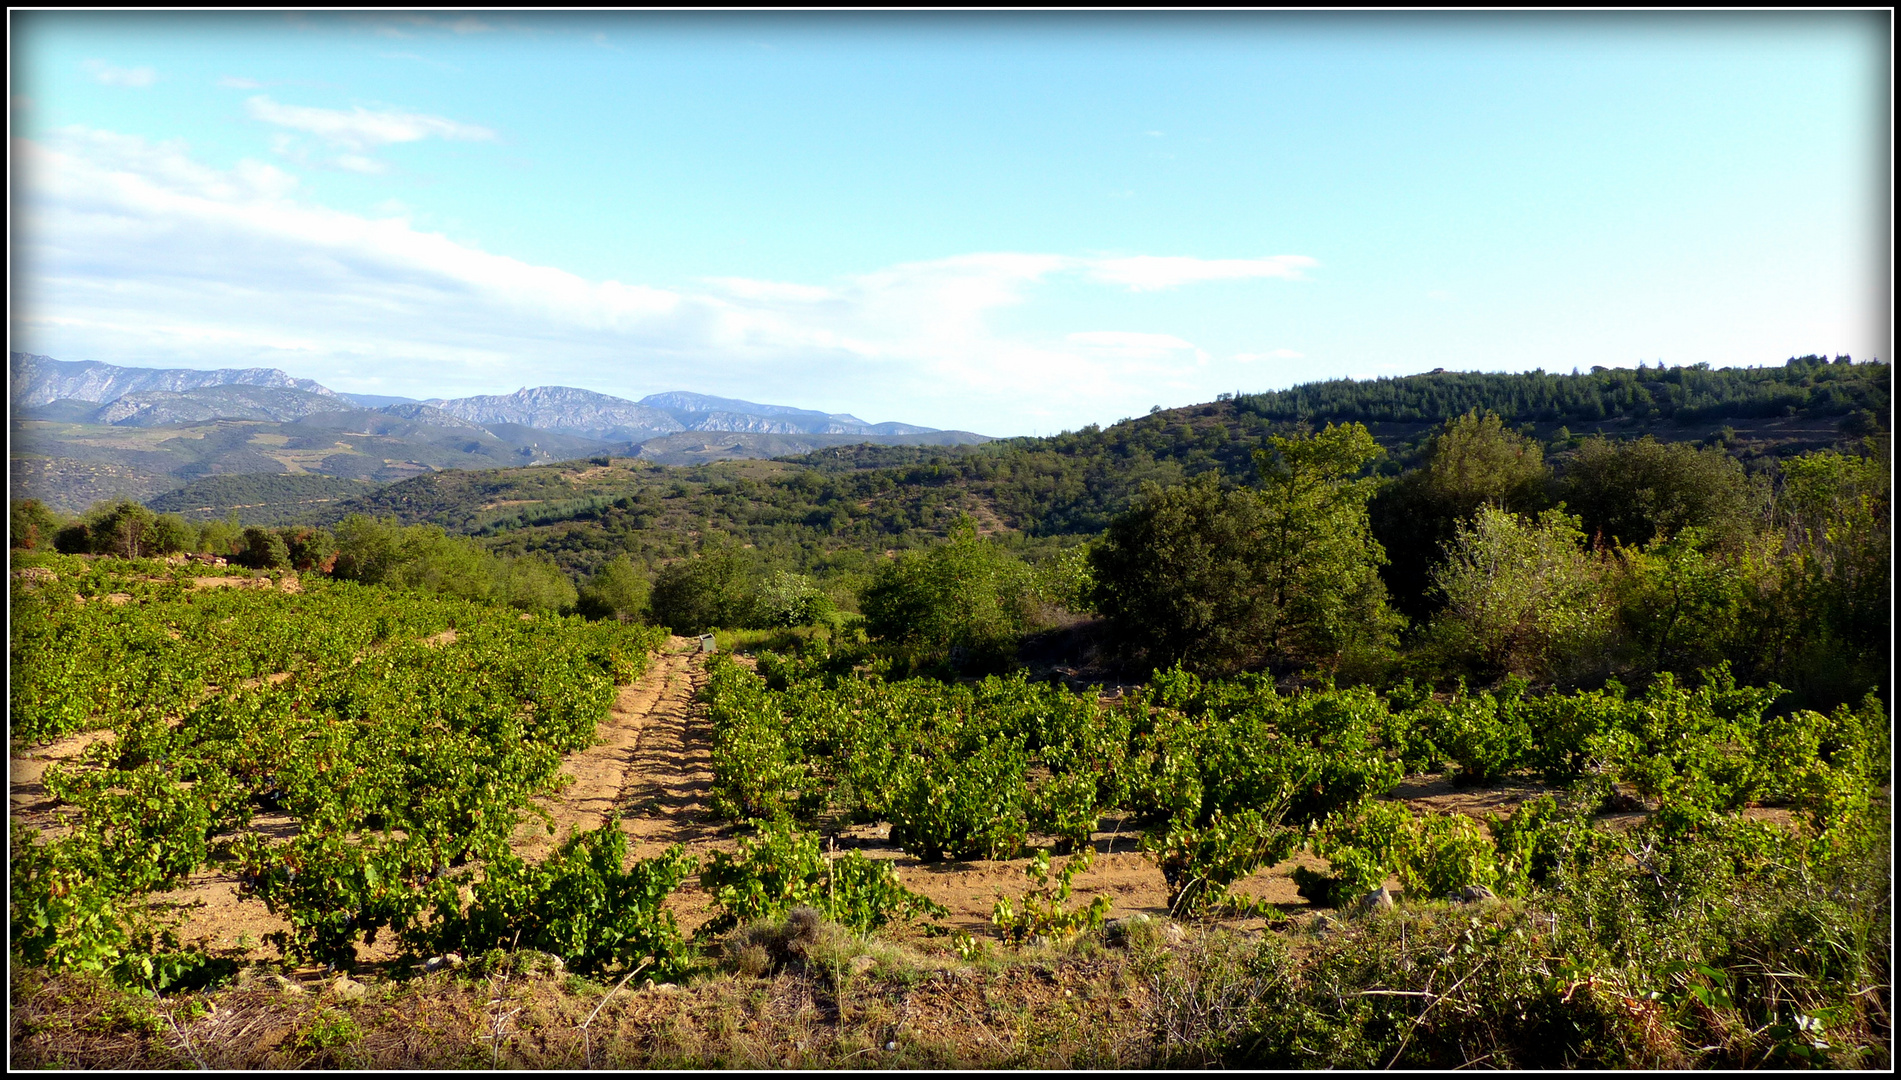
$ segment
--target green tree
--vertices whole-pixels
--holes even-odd
[[[487,599],[494,590],[498,573],[495,557],[467,539],[449,537],[438,525],[399,526],[393,518],[379,519],[353,514],[335,527],[337,554],[333,574],[339,578],[457,596],[467,599]]]
[[[1226,672],[1260,665],[1317,662],[1335,666],[1372,657],[1389,646],[1398,621],[1386,605],[1378,570],[1385,556],[1368,529],[1366,505],[1374,481],[1356,476],[1380,452],[1363,425],[1349,424],[1304,437],[1269,437],[1270,449],[1256,453],[1262,489],[1224,491],[1212,473],[1173,489],[1148,486],[1135,508],[1113,521],[1090,555],[1096,608],[1109,622],[1110,634],[1124,654],[1158,666],[1177,662],[1206,672]]]
[[[749,624],[753,611],[753,567],[740,548],[720,547],[663,567],[654,578],[650,602],[655,621],[681,634],[699,634],[716,627],[734,628]]]
[[[234,555],[242,533],[235,510],[226,521],[207,521],[200,526],[196,549],[201,552],[222,557],[229,557]]]
[[[335,538],[326,530],[308,526],[291,526],[278,531],[287,548],[291,566],[300,571],[314,570],[320,572],[327,572],[333,568],[337,549]]]
[[[9,535],[10,547],[28,550],[52,548],[54,536],[63,525],[63,518],[38,499],[16,499],[11,501],[10,531]]]
[[[486,599],[492,596],[498,576],[496,557],[468,539],[448,536],[438,525],[414,525],[401,531],[398,562],[391,575],[392,583],[402,587],[471,599]]]
[[[781,569],[761,582],[757,590],[755,620],[762,627],[785,627],[806,626],[825,621],[836,610],[830,599],[808,576]]]
[[[1389,609],[1379,571],[1387,557],[1371,533],[1366,505],[1378,483],[1371,477],[1355,477],[1382,452],[1363,424],[1328,425],[1319,435],[1295,437],[1269,436],[1269,448],[1254,453],[1263,482],[1261,497],[1265,514],[1265,576],[1271,608],[1268,644],[1273,653],[1304,661],[1338,662],[1347,656],[1372,654],[1388,648],[1401,621]]]
[[[160,554],[172,554],[189,550],[196,544],[198,532],[180,516],[170,513],[157,515],[151,527],[151,551]]]
[[[1506,428],[1497,413],[1474,411],[1447,422],[1426,446],[1421,467],[1408,472],[1381,491],[1368,508],[1374,533],[1391,560],[1383,573],[1398,606],[1414,616],[1424,616],[1429,608],[1431,570],[1461,522],[1469,521],[1481,506],[1492,505],[1527,515],[1544,507],[1550,475],[1539,443]]]
[[[291,565],[290,552],[282,537],[272,530],[257,526],[251,526],[243,530],[237,562],[241,565],[255,569],[285,569]]]
[[[1271,633],[1270,600],[1260,566],[1264,559],[1265,511],[1255,492],[1222,489],[1218,476],[1208,472],[1185,485],[1165,489],[1146,483],[1134,507],[1111,522],[1103,537],[1090,551],[1094,608],[1106,618],[1113,643],[1124,657],[1160,668],[1180,662],[1199,671],[1224,673],[1264,663]]]
[[[1560,490],[1566,505],[1581,518],[1586,534],[1629,545],[1643,545],[1693,527],[1700,529],[1708,542],[1730,550],[1747,541],[1760,515],[1761,498],[1751,485],[1740,463],[1720,449],[1681,443],[1661,443],[1649,434],[1636,441],[1612,441],[1596,436],[1585,440],[1565,467]]]
[[[115,503],[97,505],[87,514],[90,524],[91,549],[94,553],[113,555],[125,558],[138,558],[150,553],[154,539],[153,530],[155,515],[143,505],[130,500],[121,500]]]
[[[1699,531],[1693,527],[1640,549],[1619,548],[1618,611],[1638,671],[1646,674],[1664,671],[1684,675],[1715,666],[1726,658],[1738,634],[1747,582],[1741,562],[1710,553]]]
[[[644,571],[624,554],[609,561],[579,590],[576,607],[579,612],[591,619],[637,620],[648,613],[652,585]]]
[[[530,554],[512,558],[495,560],[496,576],[492,597],[524,611],[565,611],[574,609],[577,598],[577,590],[564,572],[545,554]]]
[[[1031,587],[1030,568],[978,534],[967,514],[952,527],[948,541],[920,552],[907,552],[880,566],[859,597],[868,632],[879,639],[904,646],[918,662],[962,655],[974,666],[996,665],[1013,651],[1028,622]]]
[[[68,523],[57,530],[52,539],[55,550],[64,554],[92,554],[94,544],[91,525],[82,520]]]
[[[1891,649],[1891,478],[1885,453],[1855,455],[1823,450],[1791,459],[1783,464],[1783,483],[1774,509],[1781,536],[1780,580],[1748,620],[1762,639],[1774,640],[1773,627],[1792,628],[1770,655],[1768,676],[1796,691],[1804,706],[1821,709],[1856,701],[1865,691],[1885,692]]]
[[[1602,597],[1601,575],[1575,519],[1554,508],[1532,521],[1498,507],[1483,506],[1470,524],[1459,526],[1445,562],[1434,571],[1434,585],[1444,600],[1444,608],[1433,628],[1436,645],[1488,675],[1511,674],[1535,677],[1570,675],[1603,656],[1612,610]]]

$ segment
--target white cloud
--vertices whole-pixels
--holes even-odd
[[[333,163],[338,167],[348,171],[374,175],[387,171],[387,165],[372,158],[355,154],[343,154],[333,159]]]
[[[1093,331],[1067,334],[1067,340],[1081,346],[1128,355],[1151,356],[1165,355],[1181,350],[1195,350],[1194,344],[1173,335],[1152,333],[1115,331]]]
[[[279,104],[260,94],[247,100],[247,110],[254,119],[312,134],[336,147],[358,153],[381,145],[418,141],[432,137],[456,140],[482,141],[495,139],[495,133],[486,128],[425,114],[394,111],[374,111],[358,106],[349,111]]]
[[[255,79],[235,76],[223,76],[218,79],[216,84],[221,87],[229,89],[246,90],[262,89],[263,84]]]
[[[1303,268],[1317,265],[1316,260],[1306,256],[1282,255],[1249,259],[1205,259],[1175,256],[1140,256],[1091,260],[1090,274],[1098,280],[1123,285],[1134,291],[1154,291],[1202,281],[1259,278],[1297,279]]]
[[[95,80],[105,85],[144,89],[156,82],[157,74],[152,67],[121,68],[97,59],[89,59],[83,63],[84,69],[93,76]]]
[[[1304,359],[1304,354],[1296,350],[1285,348],[1279,348],[1267,352],[1259,353],[1236,353],[1232,358],[1236,363],[1250,363],[1265,360],[1290,359]]]
[[[1098,421],[1164,402],[1204,401],[1233,381],[1192,342],[1168,333],[1095,330],[1050,336],[998,330],[995,315],[1031,300],[1038,285],[1063,277],[1114,283],[1130,262],[1041,253],[985,252],[900,264],[820,284],[723,277],[683,290],[585,277],[493,253],[417,227],[402,203],[379,204],[374,219],[302,202],[294,176],[261,161],[219,171],[193,161],[184,145],[69,127],[46,142],[18,141],[22,210],[31,222],[20,247],[32,299],[15,317],[23,347],[57,357],[164,366],[279,366],[345,390],[371,385],[421,396],[498,392],[529,384],[565,383],[631,396],[678,387],[1000,434]],[[1177,283],[1227,276],[1225,260],[1163,259]]]

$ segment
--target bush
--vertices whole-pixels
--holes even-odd
[[[935,760],[906,759],[888,810],[892,842],[926,862],[946,859],[1011,858],[1020,849],[1029,829],[1024,806],[1027,759],[1020,741],[1000,737],[966,753]]]
[[[1212,472],[1185,486],[1166,490],[1146,484],[1136,507],[1115,520],[1091,553],[1096,608],[1108,619],[1113,637],[1125,654],[1158,666],[1178,661],[1204,671],[1227,672],[1266,664],[1315,664],[1354,671],[1379,661],[1401,622],[1387,607],[1378,569],[1386,557],[1368,530],[1366,506],[1374,481],[1354,477],[1381,452],[1362,425],[1330,426],[1317,435],[1292,438],[1269,436],[1269,449],[1255,452],[1263,487],[1254,491],[1223,491]]]
[[[1633,441],[1614,441],[1595,436],[1586,439],[1566,466],[1559,490],[1564,500],[1581,519],[1586,534],[1633,546],[1668,538],[1692,526],[1722,546],[1736,545],[1749,535],[1760,498],[1753,490],[1739,461],[1720,449],[1697,447],[1687,443],[1664,443],[1649,435]]]
[[[1532,521],[1490,506],[1482,508],[1470,525],[1459,527],[1446,559],[1433,573],[1434,588],[1445,600],[1445,609],[1434,627],[1443,648],[1487,675],[1509,673],[1543,678],[1573,674],[1603,653],[1610,611],[1602,599],[1598,566],[1583,546],[1576,520],[1555,509]]]
[[[1092,865],[1094,851],[1092,847],[1084,846],[1067,861],[1051,886],[1050,851],[1039,848],[1024,871],[1035,885],[1015,903],[1000,895],[993,909],[992,922],[1006,940],[1018,943],[1037,937],[1065,940],[1102,927],[1113,902],[1107,894],[1099,895],[1085,907],[1073,910],[1068,906],[1073,879]]]
[[[532,554],[498,560],[493,597],[524,611],[562,612],[574,608],[577,598],[577,591],[564,572],[545,554]]]
[[[759,585],[755,600],[756,609],[752,620],[755,625],[764,628],[783,628],[805,626],[827,621],[836,611],[835,605],[809,577],[780,569]]]
[[[61,527],[62,517],[36,499],[14,499],[11,503],[9,539],[10,547],[26,550],[43,550],[52,548],[54,537]]]
[[[190,550],[195,546],[198,533],[179,514],[160,514],[154,519],[149,534],[151,552],[158,554],[172,554]]]
[[[1177,916],[1187,917],[1210,911],[1227,899],[1229,885],[1261,869],[1286,860],[1300,844],[1301,832],[1281,824],[1272,816],[1250,808],[1227,816],[1216,810],[1204,827],[1179,820],[1172,822],[1165,830],[1146,834],[1141,845],[1161,870],[1170,892],[1170,913]]]

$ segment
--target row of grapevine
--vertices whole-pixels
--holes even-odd
[[[791,815],[814,825],[822,818],[890,823],[894,842],[922,859],[1008,858],[1023,853],[1033,833],[1081,845],[1106,813],[1135,819],[1179,906],[1198,908],[1221,901],[1229,884],[1304,847],[1331,860],[1332,876],[1303,872],[1308,895],[1330,901],[1398,874],[1414,892],[1442,896],[1472,885],[1523,889],[1549,869],[1553,830],[1585,828],[1619,782],[1663,805],[1651,827],[1684,834],[1732,827],[1823,846],[1868,825],[1871,792],[1888,781],[1887,717],[1872,696],[1858,711],[1769,713],[1779,688],[1738,687],[1721,668],[1690,690],[1665,677],[1636,697],[1614,683],[1599,691],[1534,696],[1510,684],[1497,693],[1440,692],[1403,686],[1385,695],[1361,688],[1282,693],[1260,675],[1206,682],[1179,669],[1158,673],[1143,693],[1112,703],[1012,675],[959,684],[826,673],[819,663],[767,654],[756,673],[720,660],[705,691],[715,724],[717,805],[733,816]],[[1459,815],[1413,815],[1383,800],[1404,775],[1449,767],[1460,782],[1489,783],[1514,774],[1572,791],[1568,818],[1547,799],[1491,831]],[[1754,804],[1788,805],[1802,824],[1793,830],[1740,821],[1735,812]]]
[[[481,868],[522,879],[507,843],[532,798],[557,782],[561,755],[589,745],[620,684],[639,677],[663,630],[548,616],[524,619],[511,609],[312,579],[298,592],[245,588],[192,589],[189,570],[157,563],[51,557],[38,560],[55,575],[15,575],[12,638],[14,739],[25,742],[90,728],[112,731],[72,765],[48,768],[45,789],[71,808],[72,829],[52,841],[16,830],[12,882],[14,952],[28,962],[104,970],[155,950],[165,928],[141,921],[141,896],[176,886],[208,864],[236,870],[250,892],[292,925],[278,943],[290,955],[348,963],[357,945],[389,930],[423,943],[466,923],[465,937],[496,921],[492,904],[474,924],[453,913],[457,888]],[[249,827],[263,811],[288,815],[294,835],[274,842]],[[565,848],[561,865],[592,865]],[[652,880],[677,885],[682,872],[668,870]],[[621,879],[597,874],[587,879],[606,889]]]

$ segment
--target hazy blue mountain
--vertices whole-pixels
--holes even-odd
[[[167,424],[190,423],[221,419],[290,422],[320,413],[334,413],[349,410],[353,407],[340,397],[269,387],[231,384],[196,388],[182,392],[155,390],[130,392],[95,408],[87,422],[120,426],[153,427]]]
[[[206,370],[131,368],[90,361],[68,362],[40,355],[10,352],[10,401],[14,408],[38,406],[65,399],[107,403],[132,392],[149,391],[181,392],[210,386],[241,385],[278,388],[337,398],[337,394],[313,380],[292,378],[281,370],[264,368]]]
[[[348,393],[340,392],[339,396],[357,405],[368,408],[381,408],[395,405],[419,403],[419,399],[396,396]]]
[[[625,399],[577,388],[552,386],[521,389],[510,395],[491,395],[452,399],[430,399],[422,404],[477,424],[505,423],[537,428],[541,430],[608,441],[638,442],[655,436],[683,430],[685,426],[668,413]]]
[[[895,423],[871,424],[851,414],[833,414],[812,410],[738,400],[680,391],[673,391],[646,396],[640,403],[664,410],[679,420],[688,430],[745,432],[767,434],[905,435],[934,433],[940,429]]]

